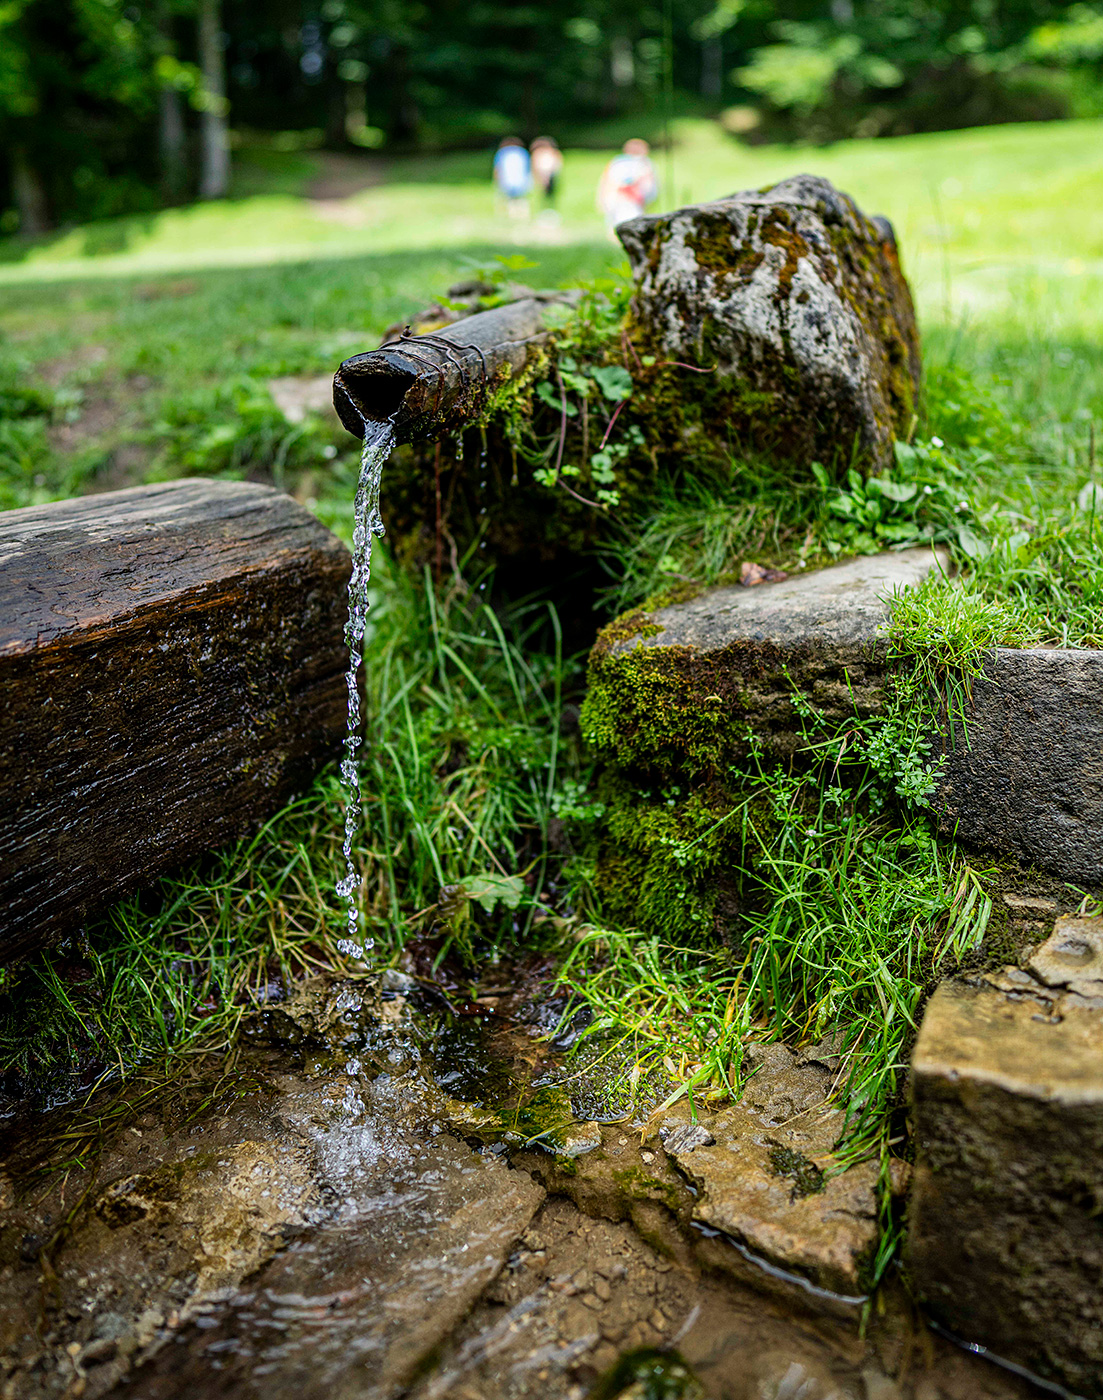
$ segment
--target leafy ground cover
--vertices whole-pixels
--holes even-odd
[[[853,1153],[897,1151],[908,1039],[931,981],[983,945],[991,909],[991,875],[936,838],[929,825],[931,681],[944,693],[993,642],[1103,645],[1103,474],[1096,460],[1096,426],[1103,418],[1103,162],[1094,124],[1009,128],[808,150],[735,148],[702,124],[685,126],[674,169],[677,191],[700,198],[811,167],[895,219],[922,310],[927,379],[925,416],[882,482],[792,477],[745,461],[720,478],[669,480],[608,553],[607,613],[672,587],[729,580],[746,560],[792,568],[922,540],[946,542],[970,580],[951,610],[946,590],[924,589],[898,614],[899,704],[855,744],[832,784],[765,765],[751,774],[739,820],[757,854],[749,958],[701,939],[677,939],[610,921],[596,892],[592,854],[601,815],[577,721],[585,657],[563,655],[552,596],[492,607],[493,579],[450,580],[441,590],[398,572],[380,550],[368,642],[367,818],[360,852],[364,912],[381,960],[396,960],[411,937],[468,960],[473,981],[517,945],[541,942],[561,960],[564,987],[591,1008],[590,1036],[610,1037],[633,1084],[659,1065],[689,1093],[714,1099],[738,1091],[742,1041],[750,1033],[805,1037],[842,1030],[847,1042]],[[274,405],[269,378],[322,374],[477,265],[507,275],[518,247],[539,263],[523,276],[543,286],[609,274],[620,261],[584,211],[601,157],[570,152],[563,223],[519,232],[497,220],[476,157],[390,165],[383,182],[352,197],[364,225],[327,223],[293,187],[127,225],[128,248],[111,247],[113,224],[75,231],[0,268],[0,506],[185,474],[258,475],[290,490],[348,538],[357,460],[354,443],[320,414],[291,425]],[[338,949],[341,796],[332,772],[252,839],[117,907],[69,945],[8,971],[0,1000],[0,1062],[11,1088],[49,1098],[124,1071],[230,1040],[244,1010],[308,967],[356,968]],[[808,713],[808,750],[838,773],[840,735],[821,732]]]

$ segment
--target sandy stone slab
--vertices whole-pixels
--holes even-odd
[[[913,1056],[912,1074],[917,1152],[907,1248],[908,1267],[928,1307],[952,1331],[1086,1397],[1103,1397],[1103,1133],[1103,1011],[1064,998],[1057,1009],[1051,1000],[1031,994],[1028,976],[1014,993],[955,983],[942,985],[929,1003]],[[1068,930],[1054,935],[1050,945],[1068,941]],[[1051,946],[1041,963],[1050,963],[1059,950]]]
[[[833,1075],[817,1062],[801,1064],[783,1045],[754,1046],[749,1060],[754,1070],[740,1102],[692,1124],[684,1112],[669,1120],[661,1131],[664,1148],[698,1192],[692,1208],[692,1219],[731,1238],[762,1260],[844,1300],[860,1303],[864,1295],[863,1270],[877,1242],[876,1164],[868,1162],[840,1172],[833,1150],[844,1128],[844,1113],[829,1101]]]

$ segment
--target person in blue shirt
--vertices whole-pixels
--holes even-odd
[[[493,176],[496,187],[506,202],[507,211],[513,218],[525,218],[528,214],[528,197],[532,185],[531,164],[529,154],[520,138],[511,136],[502,139],[494,159]]]

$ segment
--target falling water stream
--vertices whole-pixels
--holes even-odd
[[[362,742],[359,680],[369,604],[368,594],[373,539],[385,533],[379,507],[381,478],[384,464],[395,444],[394,419],[379,422],[366,420],[358,488],[355,499],[352,570],[348,587],[348,618],[344,632],[350,660],[347,675],[348,714],[345,753],[339,769],[347,792],[343,845],[345,874],[336,887],[337,894],[346,901],[348,937],[339,944],[344,953],[361,960],[372,947],[372,940],[361,935],[357,891],[359,880],[353,857],[353,845],[361,822],[362,808],[358,750]]]

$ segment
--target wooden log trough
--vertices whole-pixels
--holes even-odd
[[[344,627],[350,558],[342,543],[292,499],[266,486],[187,479],[0,514],[0,963],[76,929],[92,913],[194,855],[226,844],[267,818],[339,748],[345,725]]]

